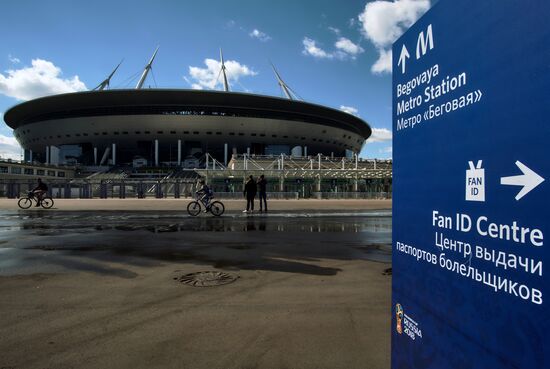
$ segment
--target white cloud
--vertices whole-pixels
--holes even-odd
[[[194,89],[215,89],[218,85],[223,86],[223,78],[220,74],[221,66],[221,62],[213,59],[205,59],[204,62],[207,68],[203,68],[191,66],[189,68],[189,78],[185,77],[184,78],[191,86]],[[258,75],[257,73],[247,66],[231,59],[225,62],[225,64],[227,77],[229,82],[237,82],[242,77]]]
[[[64,79],[60,77],[62,73],[61,69],[51,62],[40,59],[33,59],[31,67],[25,67],[15,70],[6,70],[6,75],[0,74],[0,93],[21,100],[29,100],[38,97],[49,95],[79,91],[83,91],[87,89],[84,83],[80,81],[78,75],[68,79]]]
[[[430,0],[406,0],[384,1],[379,0],[367,3],[363,12],[358,17],[362,25],[362,30],[365,36],[371,40],[377,47],[385,48],[391,45],[408,28],[422,15],[430,8]]]
[[[9,60],[12,64],[16,64],[20,63],[20,59],[11,55],[12,54],[8,54],[8,58]]]
[[[263,42],[267,42],[267,41],[271,40],[271,37],[265,33],[257,29],[254,29],[253,31],[249,33],[249,35],[250,37],[255,38]]]
[[[430,8],[430,0],[398,0],[390,1],[376,0],[366,4],[364,11],[358,17],[360,23],[361,23],[363,35],[373,43],[379,51],[380,57],[372,68],[373,73],[378,73],[391,72],[391,44],[398,38]]]
[[[387,72],[391,72],[392,70],[392,50],[390,49],[387,50],[383,49],[379,49],[379,58],[371,68],[372,73],[381,74]]]
[[[364,49],[350,40],[344,37],[340,37],[335,44],[336,50],[332,51],[327,51],[318,46],[316,41],[307,37],[304,37],[303,42],[304,49],[302,51],[303,55],[311,56],[318,59],[333,59],[344,60],[350,58],[355,59],[358,54],[364,52]]]
[[[14,137],[6,136],[0,134],[0,158],[4,159],[21,160],[21,151],[22,151],[21,147]]]
[[[347,112],[345,113],[351,114],[357,116],[358,116],[358,109],[354,107],[347,106],[341,105],[339,109],[342,111]]]
[[[392,140],[392,132],[389,130],[385,128],[374,128],[373,126],[371,136],[368,138],[367,143],[381,142],[388,141]]]
[[[335,27],[329,26],[328,29],[334,33],[339,36],[341,33],[340,29],[339,29]]]
[[[311,39],[307,37],[306,36],[303,40],[303,44],[304,48],[302,52],[303,52],[304,55],[314,56],[313,57],[321,59],[331,59],[335,56],[331,53],[329,53],[317,46],[316,41]]]
[[[354,43],[350,40],[344,37],[340,37],[336,43],[335,44],[336,48],[348,54],[353,57],[354,57],[359,54],[364,52],[364,49],[360,46],[359,45]]]

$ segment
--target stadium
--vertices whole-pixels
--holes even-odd
[[[93,91],[47,96],[22,103],[8,110],[4,116],[5,123],[14,130],[14,135],[25,151],[25,160],[57,165],[112,166],[122,165],[177,166],[192,167],[207,154],[226,165],[233,155],[287,155],[295,157],[322,155],[349,157],[360,151],[371,130],[368,124],[356,116],[331,108],[298,100],[273,67],[278,82],[287,98],[282,98],[229,91],[222,54],[220,75],[223,75],[224,91],[214,91],[171,89],[143,89],[142,87],[156,55],[156,50],[135,88],[122,90],[106,89],[114,72]]]
[[[52,184],[54,197],[171,197],[188,196],[199,178],[205,178],[222,198],[237,196],[246,178],[263,174],[269,180],[270,197],[293,198],[301,197],[334,198],[391,197],[392,160],[359,159],[359,152],[372,130],[361,118],[339,110],[303,101],[282,79],[273,65],[273,71],[285,98],[230,91],[223,57],[220,50],[220,68],[218,79],[222,77],[224,91],[142,88],[156,55],[155,51],[134,89],[106,89],[118,67],[92,91],[54,95],[31,100],[12,107],[4,115],[5,123],[14,130],[14,135],[24,150],[24,162],[0,162],[0,196],[17,197],[24,189],[32,187],[31,177],[43,176]]]

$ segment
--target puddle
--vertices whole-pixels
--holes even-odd
[[[42,216],[0,211],[0,251],[5,250],[0,261],[1,273],[9,274],[24,270],[62,271],[75,269],[132,278],[136,277],[128,266],[137,265],[158,265],[163,263],[196,264],[226,270],[271,270],[283,272],[323,275],[334,275],[339,272],[338,268],[322,265],[322,260],[367,260],[386,263],[391,262],[391,234],[392,218],[385,213],[381,216],[373,215],[378,213],[349,213],[341,214],[312,213],[307,216],[292,216],[273,214],[247,217],[239,215],[219,218],[203,217],[192,218],[176,212],[151,213],[147,212],[49,212]]]

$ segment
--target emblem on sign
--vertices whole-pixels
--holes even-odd
[[[402,324],[403,318],[403,314],[404,314],[402,306],[398,303],[397,305],[396,303],[396,331],[400,334],[402,334],[403,330]]]
[[[482,160],[478,160],[475,167],[473,161],[469,161],[469,169],[466,170],[466,201],[474,201],[485,202],[485,171],[482,167]]]

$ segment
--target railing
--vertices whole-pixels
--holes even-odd
[[[313,198],[324,199],[392,199],[392,192],[313,192],[312,195]]]
[[[267,199],[277,199],[294,200],[299,198],[299,192],[267,192]],[[220,199],[238,199],[240,200],[244,198],[243,192],[215,192],[213,197]]]
[[[124,198],[145,198],[149,197],[160,198],[171,197],[175,198],[184,197],[191,197],[195,190],[195,181],[175,180],[138,180],[116,179],[110,179],[108,180],[93,181],[83,180],[51,181],[47,183],[48,187],[48,193],[54,198]],[[36,187],[37,183],[33,181],[4,180],[0,182],[0,197],[15,198],[26,196],[29,191]]]
[[[9,164],[7,165],[14,164],[23,165],[29,167],[35,167],[52,168],[68,170],[74,170],[75,166],[73,165],[57,164],[49,164],[41,163],[37,161],[30,162],[23,160],[10,159],[0,158],[0,164]]]
[[[169,198],[192,197],[196,190],[196,179],[191,179],[139,180],[122,178],[96,181],[81,179],[48,181],[49,193],[53,198],[81,198],[85,199],[94,198]],[[296,199],[304,197],[322,199],[391,199],[391,192],[311,192],[305,193],[298,191],[272,191],[267,194],[269,199]],[[34,181],[0,179],[0,197],[15,198],[24,196],[38,184]],[[215,192],[216,197],[222,199],[243,199],[243,191],[228,192]]]

